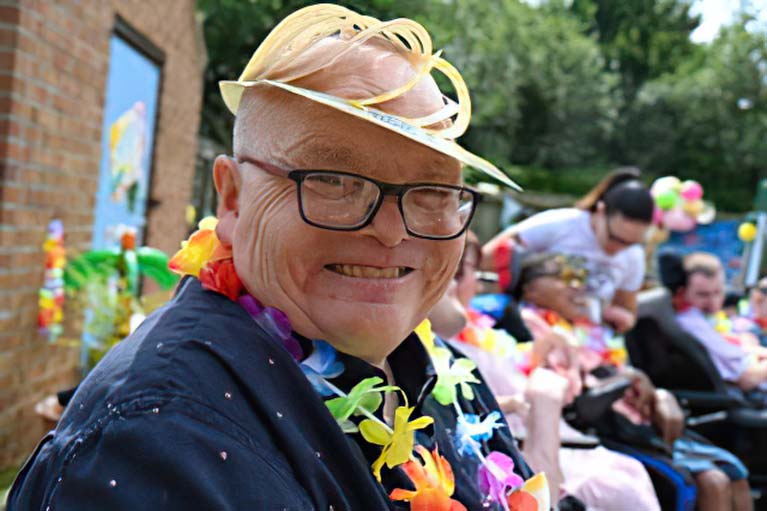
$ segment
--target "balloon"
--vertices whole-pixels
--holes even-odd
[[[675,208],[665,213],[663,225],[667,230],[678,232],[687,232],[692,230],[696,225],[695,219],[691,217],[680,208]]]
[[[747,222],[740,225],[738,231],[738,235],[739,239],[745,243],[753,242],[757,235],[757,231],[756,227],[753,223]]]
[[[682,205],[682,209],[688,214],[692,216],[697,218],[704,210],[705,206],[702,200],[698,199],[696,200],[689,200],[685,201]]]
[[[703,209],[697,216],[697,222],[704,225],[712,223],[715,220],[717,211],[714,205],[710,202],[704,201],[703,204]]]
[[[680,192],[681,197],[688,201],[696,201],[702,199],[703,195],[703,189],[701,185],[697,182],[692,180],[688,180],[683,183],[681,187]]]
[[[679,195],[674,191],[670,190],[659,194],[655,197],[656,201],[656,205],[661,209],[666,211],[671,210],[676,206],[679,201]]]
[[[658,179],[654,182],[651,188],[651,194],[656,197],[667,192],[677,192],[681,189],[681,184],[680,180],[676,177],[672,176],[666,176]]]
[[[663,220],[665,212],[660,208],[656,205],[654,208],[653,215],[653,224],[660,226],[663,224]]]

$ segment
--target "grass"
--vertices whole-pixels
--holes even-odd
[[[19,469],[14,467],[10,469],[0,472],[0,510],[5,510],[6,506],[6,502],[7,494],[14,479]]]

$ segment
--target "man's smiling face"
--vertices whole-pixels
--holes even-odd
[[[310,226],[300,217],[296,182],[260,168],[257,162],[265,162],[283,169],[332,170],[356,173],[382,182],[401,184],[420,183],[461,184],[460,162],[380,127],[281,90],[263,87],[246,92],[238,116],[234,150],[240,164],[221,159],[217,162],[216,179],[220,196],[221,234],[231,240],[237,272],[249,291],[266,304],[285,311],[297,332],[307,337],[324,339],[343,351],[378,365],[426,315],[442,295],[454,274],[464,243],[463,236],[447,241],[434,241],[411,237],[406,231],[395,197],[387,197],[370,224],[358,231],[340,232]],[[406,74],[411,65],[403,58],[389,55],[376,55],[376,49],[362,54],[363,62],[351,61],[344,69],[355,69],[366,78],[355,85],[354,76],[332,74],[332,67],[313,77],[312,88],[347,98],[367,95],[376,75]],[[437,88],[428,83],[382,106],[392,113],[411,116],[428,115],[443,103]]]

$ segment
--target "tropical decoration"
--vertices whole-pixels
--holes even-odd
[[[413,483],[415,490],[396,489],[391,492],[390,498],[395,501],[405,501],[410,502],[412,511],[444,510],[449,511],[463,511],[467,510],[462,504],[450,498],[454,492],[455,486],[452,468],[444,457],[440,456],[437,448],[430,452],[422,446],[416,446],[416,450],[423,461],[423,464],[413,459],[404,464],[402,468]]]
[[[348,434],[358,434],[367,442],[380,448],[380,454],[371,465],[371,473],[380,483],[384,466],[390,469],[401,468],[410,479],[415,489],[395,489],[390,494],[391,500],[409,502],[411,511],[465,511],[466,507],[451,497],[456,488],[452,468],[435,446],[431,452],[415,442],[415,432],[433,424],[434,419],[428,415],[412,418],[415,408],[409,405],[407,395],[396,385],[386,385],[381,377],[366,378],[355,384],[347,394],[331,382],[346,370],[334,348],[322,340],[312,340],[312,352],[305,357],[301,345],[293,336],[288,318],[279,310],[264,306],[246,291],[235,270],[230,250],[221,243],[216,233],[217,220],[208,217],[200,222],[199,227],[182,246],[169,262],[169,266],[176,274],[197,276],[203,288],[222,294],[239,303],[255,322],[281,340],[287,351],[292,355],[319,396],[325,398],[325,405],[342,431]],[[455,357],[443,342],[434,335],[427,319],[414,329],[430,357],[437,377],[431,396],[440,404],[454,408],[457,415],[457,425],[454,439],[460,453],[473,463],[480,463],[478,483],[486,489],[486,502],[496,504],[506,511],[540,511],[549,509],[549,495],[545,476],[539,475],[525,482],[513,472],[514,464],[508,456],[494,451],[485,456],[482,451],[483,443],[491,439],[497,429],[507,427],[498,411],[483,416],[464,413],[460,405],[461,400],[472,401],[475,397],[472,385],[480,382],[475,373],[476,365],[468,359]],[[397,392],[403,404],[396,407],[391,425],[379,418],[385,395]]]
[[[703,188],[698,182],[690,180],[682,181],[672,175],[656,179],[651,188],[651,193],[655,201],[654,224],[665,231],[680,232],[689,232],[699,224],[708,224],[714,221],[716,214],[716,210],[712,203],[703,200],[704,192]]]
[[[469,358],[461,358],[454,360],[450,351],[444,347],[433,347],[430,353],[434,367],[437,373],[437,381],[431,395],[442,405],[449,405],[456,401],[459,387],[463,397],[468,400],[473,400],[474,394],[470,384],[481,383],[474,374],[477,365]]]
[[[493,435],[495,430],[505,427],[500,412],[496,411],[489,413],[483,420],[477,414],[466,414],[458,417],[456,432],[456,441],[459,453],[466,455],[472,455],[478,451],[481,442],[489,440]]]
[[[475,305],[492,307],[496,303],[493,299],[498,296],[505,297],[508,304],[508,295],[479,295],[477,300],[472,300],[472,306],[467,311],[467,325],[457,336],[458,340],[487,352],[492,353],[500,357],[506,357],[517,355],[522,348],[517,344],[516,340],[504,330],[494,328],[496,321],[490,312],[484,310],[480,312],[474,308]],[[496,309],[491,313],[499,313]]]
[[[393,430],[380,420],[371,418],[363,421],[359,428],[363,438],[370,443],[382,446],[382,453],[372,466],[373,474],[380,483],[381,479],[380,471],[385,463],[388,468],[393,468],[404,463],[410,459],[414,446],[414,432],[430,425],[434,422],[432,417],[424,416],[411,421],[410,416],[415,408],[404,406],[400,406],[396,409]]]
[[[579,351],[584,359],[589,359],[593,365],[606,364],[621,367],[626,364],[628,357],[623,336],[616,334],[614,330],[606,326],[594,323],[587,319],[583,319],[570,322],[555,312],[547,309],[540,308],[528,303],[522,303],[521,306],[526,310],[534,313],[544,320],[554,331],[562,335],[571,342],[574,347]]]
[[[48,224],[46,239],[43,245],[45,256],[44,284],[38,293],[38,327],[41,334],[47,337],[49,342],[54,343],[62,333],[63,309],[65,296],[64,285],[64,269],[66,265],[66,250],[64,246],[64,230],[62,220],[54,219]]]
[[[143,309],[138,297],[141,276],[154,280],[164,290],[170,290],[178,280],[177,276],[168,270],[168,258],[162,251],[148,247],[136,247],[136,234],[134,229],[126,227],[119,232],[120,246],[111,249],[95,250],[84,253],[70,261],[65,270],[63,280],[67,293],[78,297],[84,312],[85,320],[82,342],[85,346],[85,370],[93,366],[115,344],[129,335],[135,325],[135,318],[143,318]]]
[[[134,294],[138,292],[140,276],[145,276],[154,280],[163,289],[169,289],[179,280],[168,268],[168,259],[166,254],[160,250],[149,247],[142,247],[136,248],[136,233],[133,228],[125,227],[119,235],[120,245],[116,248],[89,251],[72,260],[65,270],[64,278],[67,289],[78,290],[88,281],[97,277],[111,275],[117,272],[124,281],[123,286],[126,291]]]

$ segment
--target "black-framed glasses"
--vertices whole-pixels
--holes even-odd
[[[240,160],[257,166],[269,172],[289,178],[297,183],[299,212],[302,218],[307,224],[320,228],[338,231],[357,231],[370,224],[381,207],[386,195],[396,197],[400,214],[408,234],[414,237],[432,240],[448,240],[456,238],[465,232],[481,199],[479,192],[466,187],[434,183],[394,184],[382,182],[371,178],[348,172],[325,170],[294,170],[286,171],[264,163],[244,158]]]

